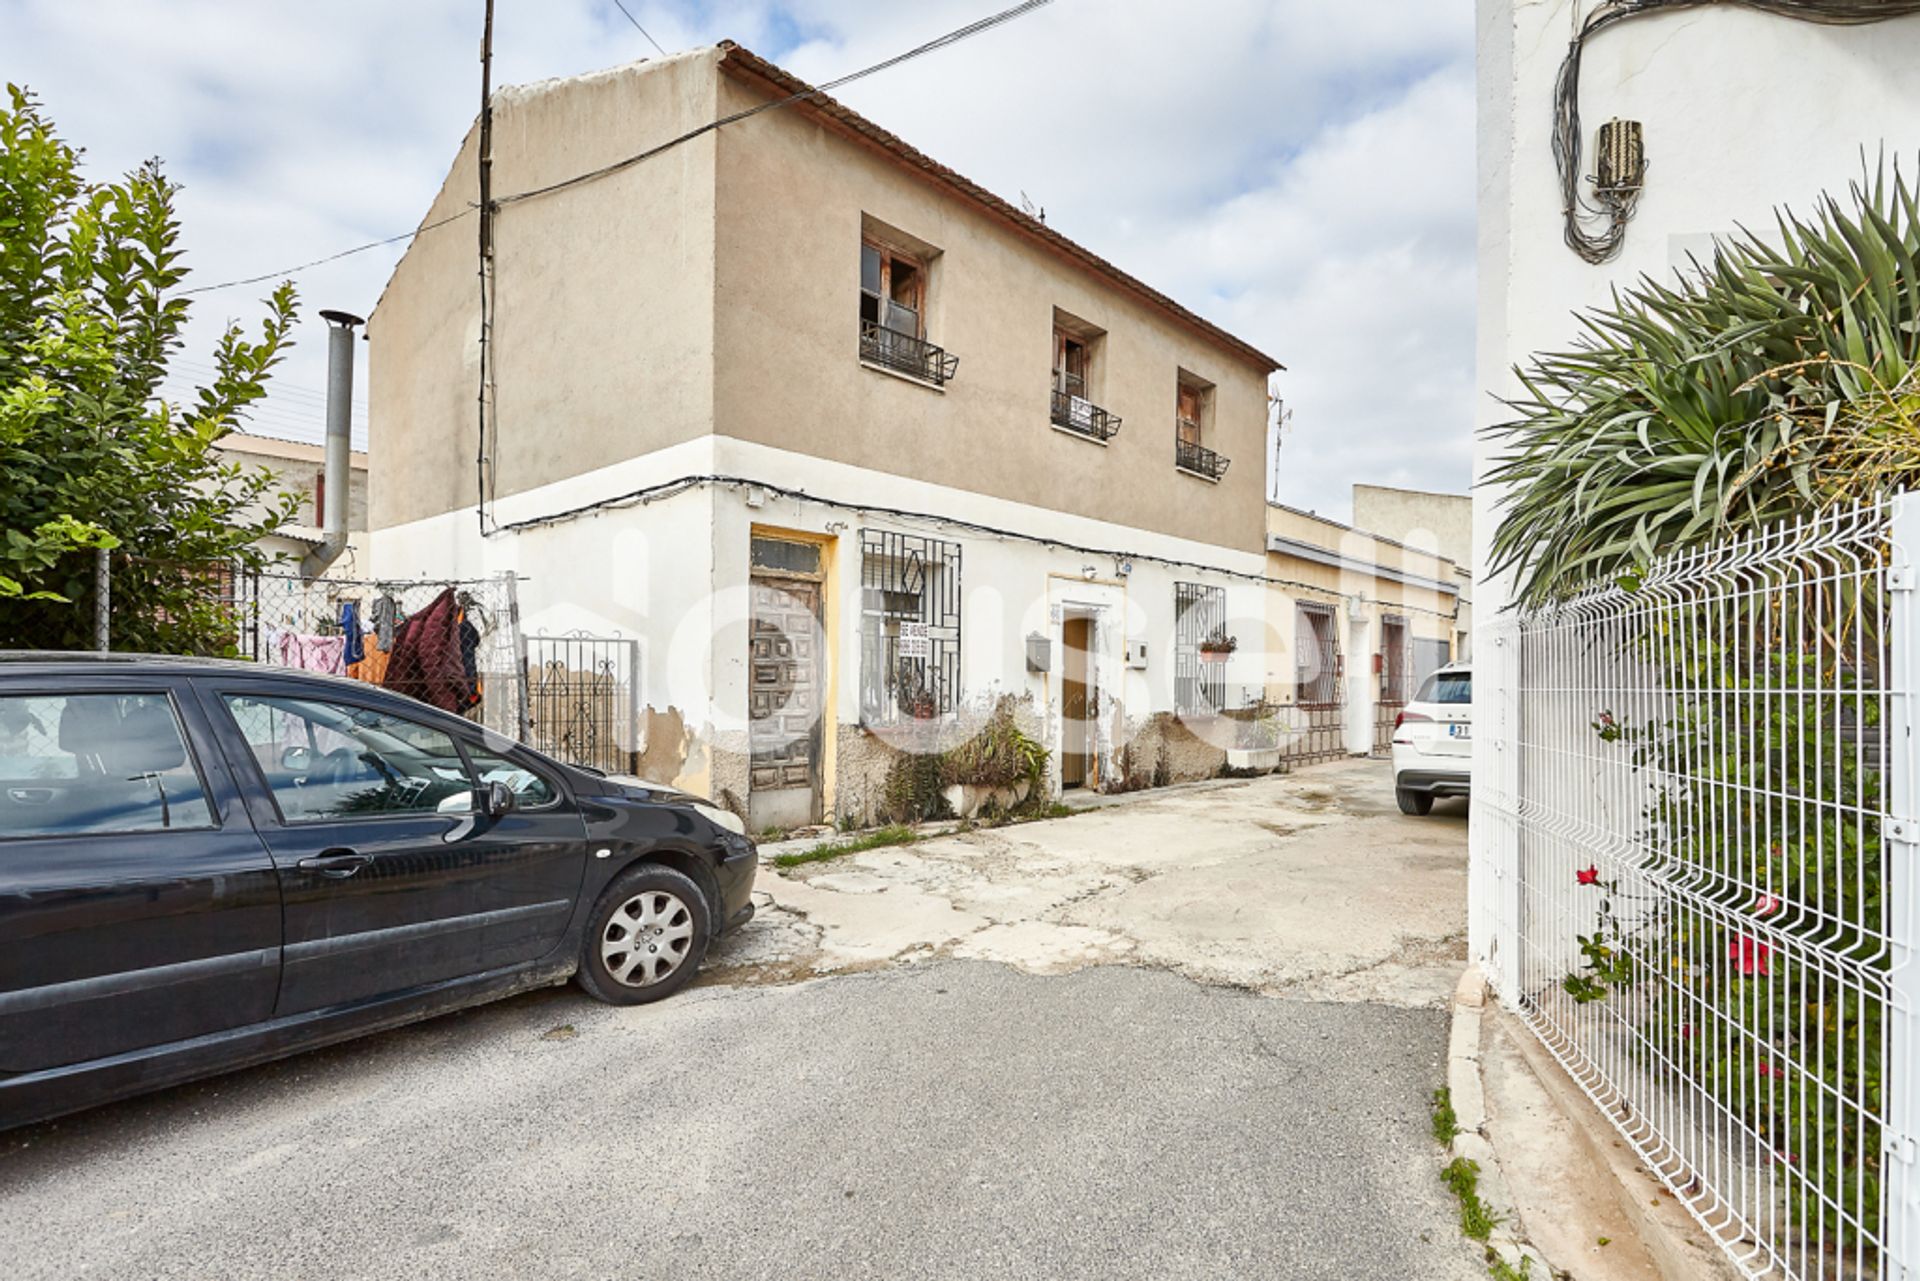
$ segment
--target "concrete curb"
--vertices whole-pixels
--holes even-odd
[[[1446,1082],[1459,1131],[1448,1147],[1449,1157],[1469,1159],[1479,1165],[1479,1197],[1497,1221],[1485,1244],[1490,1255],[1497,1255],[1508,1267],[1541,1281],[1564,1275],[1522,1237],[1515,1202],[1493,1146],[1486,1137],[1487,1116],[1481,1064],[1482,1016],[1486,1005],[1487,983],[1478,965],[1470,964],[1461,976],[1453,996]]]

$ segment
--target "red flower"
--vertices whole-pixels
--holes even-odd
[[[1742,976],[1767,976],[1769,972],[1768,966],[1771,949],[1768,945],[1745,935],[1729,940],[1728,953],[1729,959],[1737,962]]]
[[[1691,1039],[1693,1032],[1691,1024],[1686,1023],[1682,1023],[1679,1028],[1680,1035],[1683,1040]]]
[[[1583,886],[1596,884],[1600,881],[1597,866],[1590,866],[1586,869],[1576,870],[1576,879],[1578,884]]]
[[[1758,1061],[1757,1068],[1758,1075],[1764,1078],[1769,1077],[1773,1077],[1779,1075],[1766,1059],[1762,1059]]]
[[[1782,910],[1783,905],[1780,899],[1770,894],[1762,894],[1754,906],[1753,910],[1762,917],[1769,917]]]

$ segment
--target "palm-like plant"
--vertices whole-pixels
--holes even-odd
[[[1824,195],[1812,221],[1781,213],[1772,243],[1748,232],[1723,246],[1695,279],[1670,286],[1646,278],[1582,320],[1585,332],[1571,351],[1539,355],[1518,371],[1525,391],[1508,404],[1519,416],[1488,431],[1505,445],[1486,481],[1507,490],[1492,550],[1492,569],[1518,571],[1522,601],[1537,603],[1599,580],[1631,584],[1656,555],[1761,523],[1803,515],[1920,479],[1920,206],[1897,165],[1889,184],[1884,167],[1851,187],[1848,203]]]

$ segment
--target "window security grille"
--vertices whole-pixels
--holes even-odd
[[[1200,648],[1202,640],[1225,627],[1225,602],[1222,588],[1187,582],[1175,582],[1176,623],[1174,657],[1176,711],[1183,714],[1209,714],[1224,706],[1226,698],[1226,663],[1203,660]]]
[[[863,720],[871,725],[944,716],[956,710],[960,696],[960,593],[961,549],[958,544],[888,530],[861,530],[861,703]]]

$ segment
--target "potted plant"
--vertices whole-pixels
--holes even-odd
[[[990,809],[1004,814],[1025,802],[1045,780],[1049,751],[1021,727],[1019,714],[1024,700],[1005,695],[996,700],[977,732],[942,755],[940,769],[947,804],[959,817],[971,819]]]
[[[1224,626],[1219,626],[1200,640],[1198,648],[1201,662],[1225,663],[1237,649],[1237,640],[1225,630]]]

